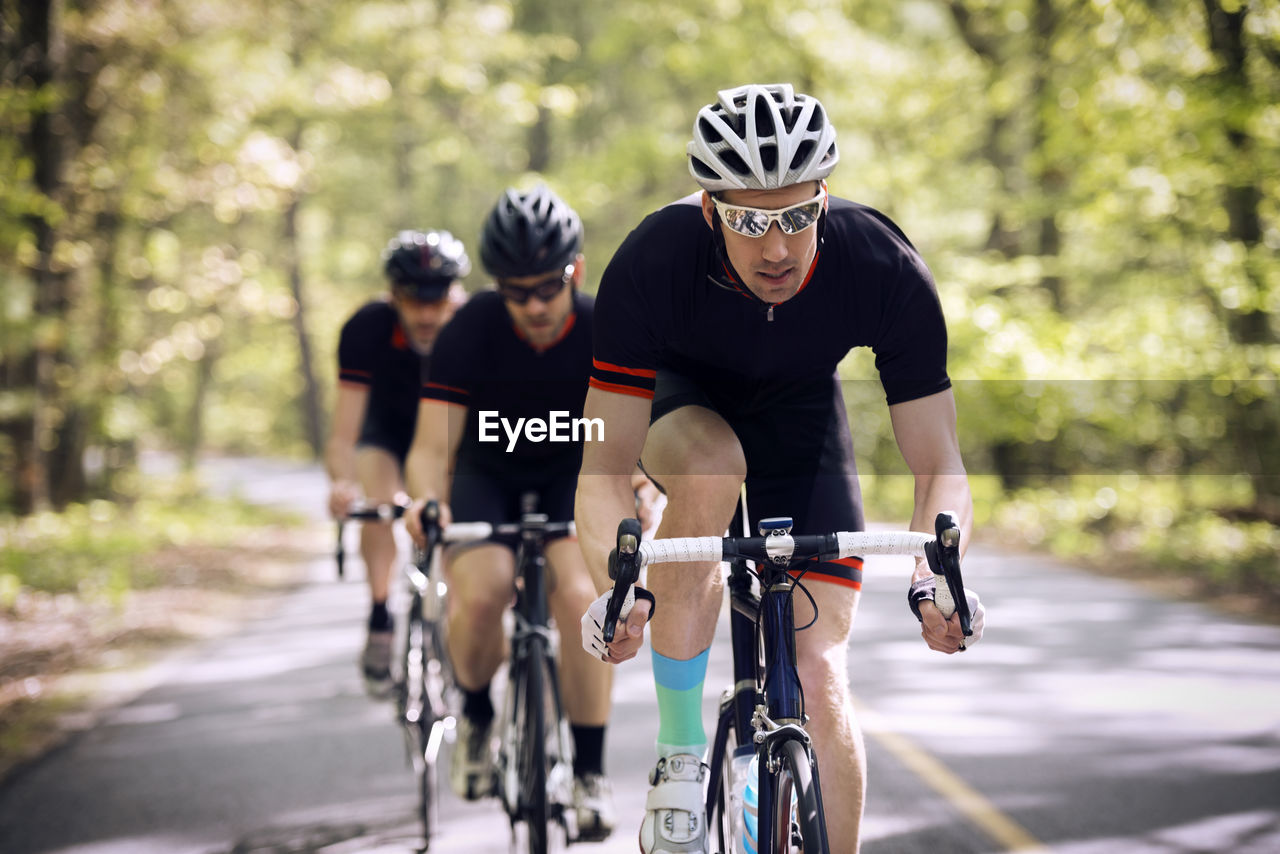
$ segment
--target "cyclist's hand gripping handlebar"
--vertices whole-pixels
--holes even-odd
[[[953,613],[958,613],[962,631],[966,638],[973,635],[972,618],[961,574],[959,545],[960,533],[958,518],[953,512],[941,512],[935,519],[935,541],[925,545],[925,554],[935,582],[934,601],[942,616],[948,620]]]
[[[440,507],[439,502],[433,499],[425,502],[417,518],[423,537],[424,543],[422,547],[425,550],[431,550],[440,541],[442,530],[440,522]]]
[[[591,604],[581,619],[583,649],[592,655],[615,664],[635,656],[632,643],[616,649],[610,646],[614,641],[619,620],[627,620],[637,598],[645,599],[649,604],[648,619],[652,619],[655,608],[654,595],[636,584],[641,566],[641,556],[639,552],[641,529],[637,518],[622,520],[618,528],[616,546],[609,556],[609,574],[615,585]],[[638,641],[640,632],[624,640]]]

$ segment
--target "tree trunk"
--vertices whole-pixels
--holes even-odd
[[[1020,159],[1013,137],[1017,117],[1015,108],[1011,111],[994,112],[988,121],[982,155],[999,172],[1003,198],[995,204],[985,249],[997,251],[1006,258],[1014,258],[1023,253],[1023,231],[1021,227],[1010,228],[1005,209],[1006,200],[1011,200],[1021,195],[1016,187]],[[987,36],[983,27],[964,3],[959,0],[950,0],[948,5],[959,34],[969,49],[984,62],[991,83],[1006,72],[1007,60],[997,41]]]
[[[1228,12],[1219,0],[1204,0],[1210,48],[1222,66],[1216,75],[1222,98],[1229,107],[1226,116],[1226,136],[1235,164],[1223,189],[1223,204],[1228,216],[1228,239],[1242,245],[1246,252],[1244,271],[1253,289],[1260,291],[1269,286],[1257,266],[1263,230],[1260,209],[1262,194],[1253,165],[1254,142],[1247,125],[1256,108],[1247,70],[1248,47],[1245,41],[1245,22],[1248,4]],[[1254,487],[1255,511],[1264,519],[1280,512],[1280,405],[1272,394],[1243,403],[1230,421],[1230,439]],[[1277,340],[1273,319],[1260,305],[1266,300],[1255,300],[1245,309],[1228,313],[1228,328],[1233,339],[1242,346],[1275,345]]]
[[[66,390],[75,374],[66,345],[70,300],[70,272],[55,266],[54,255],[58,235],[53,224],[42,215],[29,215],[26,220],[35,240],[36,258],[28,270],[35,285],[35,323],[33,395],[27,470],[30,509],[37,511],[52,508],[56,496],[63,501],[83,477],[78,453],[83,443],[82,426]],[[37,91],[46,90],[61,79],[64,50],[60,29],[62,5],[58,0],[21,0],[19,7],[20,76],[29,77]],[[59,123],[61,106],[39,106],[33,110],[29,130],[23,137],[23,147],[33,166],[33,181],[38,192],[57,203],[63,200],[64,130]]]
[[[297,219],[301,203],[299,194],[295,193],[284,212],[283,233],[288,278],[292,295],[296,304],[293,323],[299,350],[299,363],[304,382],[301,404],[306,438],[315,459],[321,459],[323,454],[324,433],[319,387],[314,371],[312,349],[307,332],[306,317],[307,304],[304,293]],[[292,141],[296,144],[298,133]]]
[[[1035,180],[1039,193],[1039,232],[1037,242],[1037,254],[1042,259],[1057,259],[1061,250],[1061,235],[1056,218],[1065,181],[1062,168],[1048,159],[1050,117],[1059,109],[1053,82],[1052,48],[1058,23],[1058,17],[1051,0],[1035,0],[1033,18],[1035,45],[1033,95],[1035,99],[1032,139],[1037,164]],[[1042,276],[1041,284],[1050,295],[1055,312],[1062,314],[1066,308],[1063,279],[1054,272]]]

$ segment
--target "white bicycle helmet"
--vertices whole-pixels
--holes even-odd
[[[709,192],[737,189],[773,189],[826,178],[837,164],[839,157],[835,140],[836,134],[821,103],[813,97],[795,93],[791,84],[750,84],[718,92],[718,102],[702,107],[694,122],[693,137],[687,148],[690,172],[701,187]]]

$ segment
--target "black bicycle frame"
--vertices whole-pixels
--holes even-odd
[[[546,593],[546,560],[544,551],[547,520],[545,515],[528,513],[521,517],[521,540],[516,557],[516,576],[517,580],[515,613],[530,626],[546,628],[549,623],[549,612]],[[525,627],[517,626],[517,630]]]
[[[742,556],[731,560],[728,581],[731,607],[730,624],[734,683],[731,701],[723,708],[710,760],[710,780],[706,806],[708,815],[712,814],[720,787],[719,775],[723,772],[729,723],[742,741],[755,735],[757,708],[764,704],[770,720],[781,727],[774,738],[765,737],[763,743],[739,743],[738,749],[758,753],[758,840],[773,839],[773,810],[765,808],[777,798],[770,769],[773,743],[792,735],[805,721],[803,694],[797,670],[793,597],[796,584],[784,567],[765,561],[757,563],[762,592],[758,597],[753,590],[752,577]],[[816,764],[812,767],[815,781],[818,774]],[[815,787],[821,801],[821,786]]]

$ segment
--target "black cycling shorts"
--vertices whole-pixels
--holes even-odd
[[[541,473],[509,471],[498,474],[479,467],[459,455],[452,484],[450,504],[453,520],[457,522],[484,521],[495,525],[519,521],[522,514],[522,502],[526,493],[534,493],[537,497],[535,512],[546,514],[550,522],[564,522],[574,519],[574,506],[578,471],[552,469]],[[514,551],[520,537],[495,537],[483,541],[507,546]],[[568,534],[548,536],[548,541],[559,539]]]
[[[864,521],[851,437],[837,375],[795,381],[699,382],[674,372],[658,370],[650,423],[677,409],[695,404],[718,413],[731,427],[742,446],[747,465],[747,502],[752,536],[759,535],[754,526],[763,518],[786,516],[794,520],[793,534],[813,534],[864,530]],[[813,565],[806,576],[861,589],[863,560],[858,557]],[[740,505],[729,533],[733,536],[743,536]]]
[[[416,419],[408,419],[393,416],[387,407],[377,405],[378,401],[371,395],[356,447],[375,447],[386,451],[394,457],[402,470],[413,440]]]

